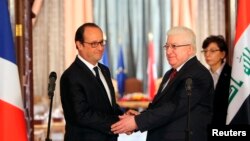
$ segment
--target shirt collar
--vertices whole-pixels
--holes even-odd
[[[176,69],[178,73],[179,71],[183,66],[186,62],[187,62],[192,58],[196,56],[191,56],[188,60],[178,67]]]
[[[210,68],[210,73],[213,74],[215,74],[220,75],[222,71],[224,66],[225,66],[225,62],[227,61],[224,61],[220,67],[213,73]]]
[[[92,71],[93,71],[93,68],[97,66],[98,68],[98,64],[94,65],[93,65],[79,55],[76,56]]]

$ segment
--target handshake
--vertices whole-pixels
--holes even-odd
[[[132,134],[134,131],[134,130],[138,129],[137,125],[135,121],[135,116],[140,114],[140,113],[134,110],[128,110],[126,113],[120,116],[119,117],[120,120],[117,122],[111,125],[111,130],[114,134],[118,134],[125,133],[128,135]]]

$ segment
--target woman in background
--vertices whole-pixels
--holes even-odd
[[[231,68],[227,62],[226,63],[226,59],[228,52],[228,48],[224,38],[220,35],[216,36],[215,35],[211,35],[205,39],[202,46],[205,59],[207,64],[209,65],[210,69],[209,69],[214,81],[214,89],[215,87],[214,96],[213,113],[212,124],[215,125],[224,125],[226,124],[226,120],[228,104],[229,88],[230,84],[231,72]]]

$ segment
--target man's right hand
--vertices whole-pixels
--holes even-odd
[[[127,115],[134,115],[132,116],[138,115],[141,113],[135,110],[130,110],[132,109],[128,110],[128,111],[124,113]]]

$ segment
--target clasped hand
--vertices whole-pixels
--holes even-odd
[[[136,124],[134,116],[139,114],[140,113],[134,110],[128,110],[126,113],[120,116],[119,117],[120,120],[112,125],[111,127],[111,131],[115,134],[127,133],[126,134],[128,135],[132,134],[134,130],[138,128]]]

